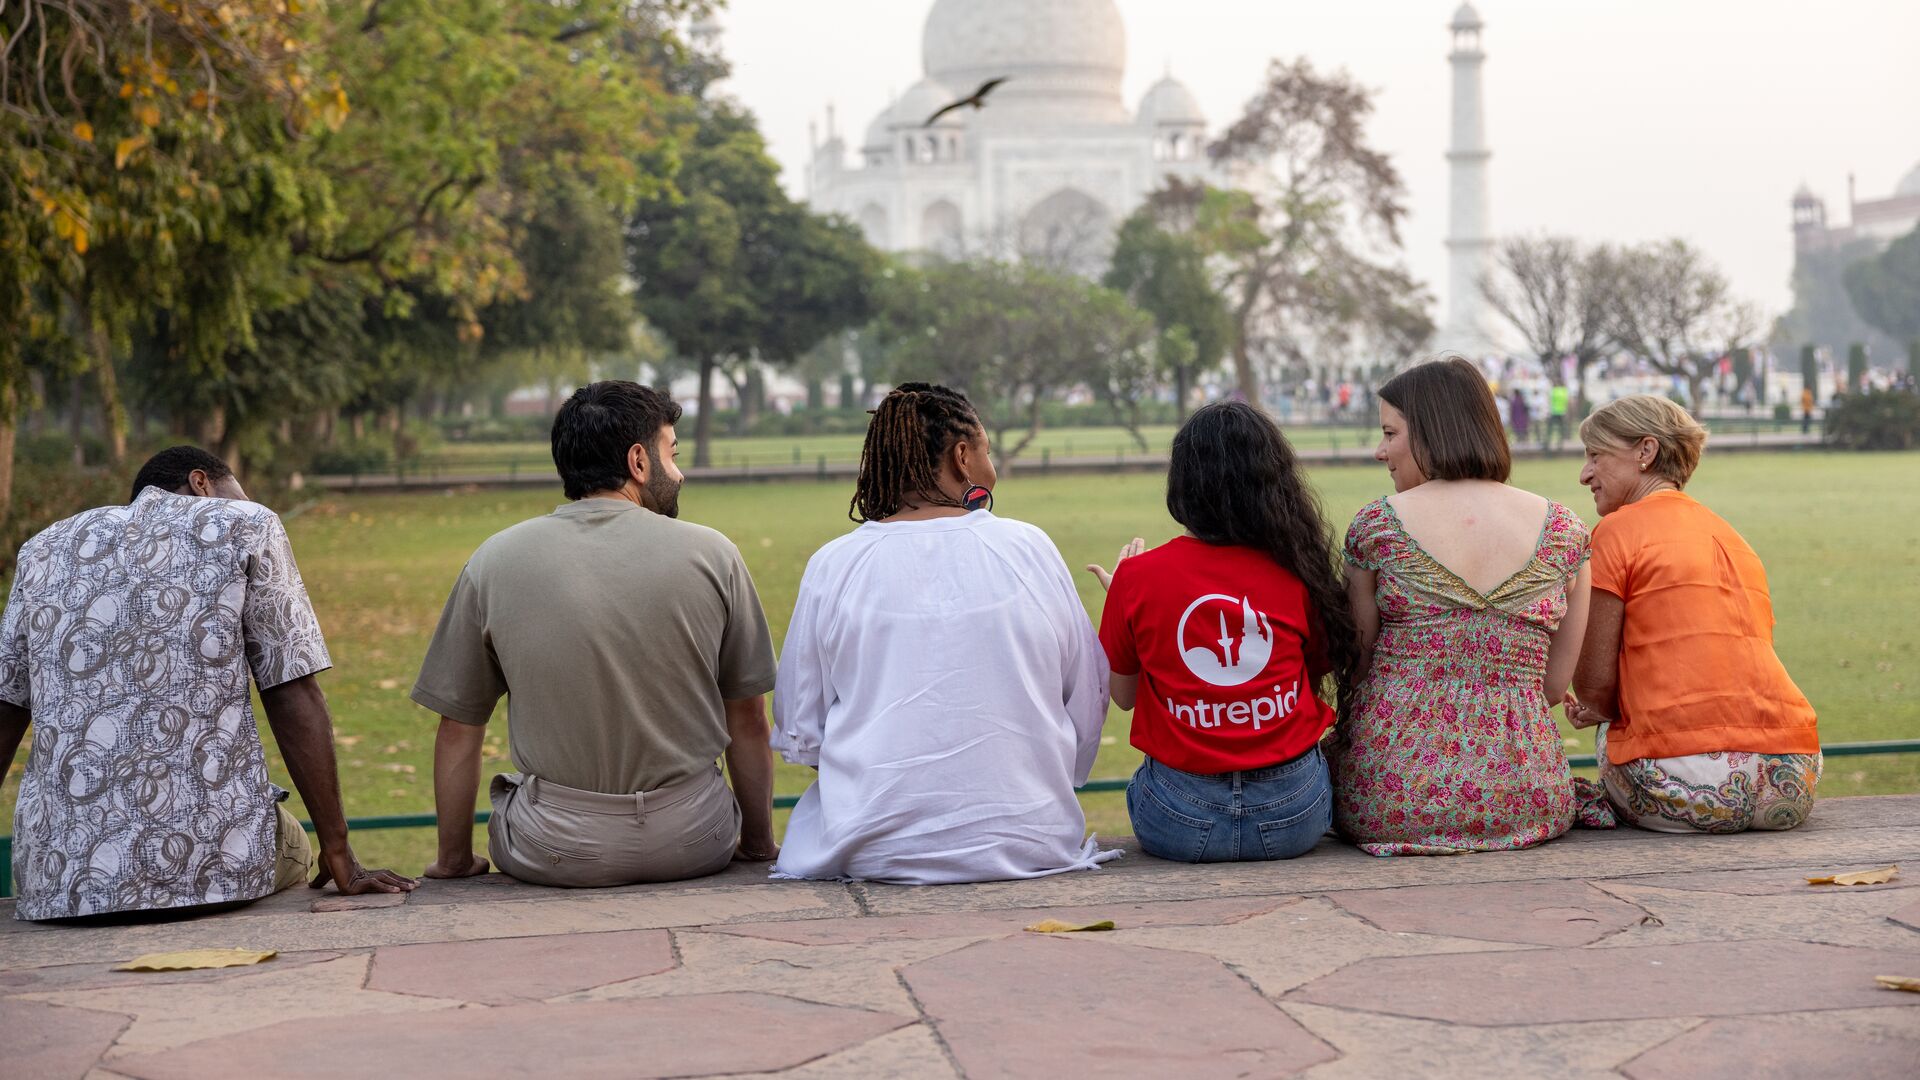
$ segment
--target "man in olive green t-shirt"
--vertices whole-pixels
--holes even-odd
[[[732,859],[769,860],[777,856],[771,825],[772,764],[763,696],[773,688],[776,660],[753,582],[735,546],[715,530],[677,520],[680,473],[673,463],[679,407],[660,392],[629,382],[604,381],[579,389],[555,416],[552,451],[570,501],[551,514],[510,527],[482,543],[455,582],[411,697],[442,716],[434,754],[440,848],[430,878],[485,873],[488,862],[471,852],[470,834],[485,728],[502,693],[508,697],[509,750],[517,772],[494,777],[488,851],[500,871],[541,885],[600,886],[682,879],[717,872]],[[715,762],[724,752],[734,787],[729,790]]]

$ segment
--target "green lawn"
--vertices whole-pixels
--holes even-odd
[[[1710,453],[1691,490],[1739,527],[1767,562],[1778,616],[1777,645],[1794,677],[1819,709],[1827,742],[1920,737],[1920,627],[1911,614],[1920,602],[1920,485],[1914,484],[1920,454]],[[561,497],[554,491],[328,498],[290,514],[289,529],[338,666],[322,678],[334,708],[348,813],[358,816],[430,811],[433,717],[405,698],[447,589],[471,549],[499,528],[550,509]],[[683,517],[719,528],[739,545],[756,578],[777,642],[784,633],[805,559],[821,544],[848,529],[846,485],[689,485],[682,494]],[[1176,531],[1163,509],[1161,477],[1149,475],[1023,477],[1015,473],[998,492],[998,512],[1045,527],[1072,566],[1105,559],[1135,533],[1159,543]],[[1920,755],[1832,759],[1821,789],[1823,795],[1920,791]],[[1314,474],[1330,515],[1341,527],[1357,508],[1386,491],[1384,470],[1357,466],[1324,468]],[[432,855],[429,830],[360,833],[355,841],[364,858],[417,872]],[[1520,463],[1514,482],[1567,503],[1591,519],[1591,503],[1569,460]],[[1126,777],[1138,759],[1127,743],[1127,716],[1115,712],[1094,776]],[[1119,795],[1086,796],[1091,823],[1102,833],[1128,832]],[[783,766],[777,781],[782,794],[803,791],[810,771]],[[0,798],[0,832],[9,831],[18,764]],[[488,770],[506,769],[504,722],[497,722]],[[1079,574],[1083,600],[1095,615],[1101,598],[1091,576]],[[275,780],[288,783],[269,739]],[[1582,736],[1569,752],[1590,752],[1590,741]]]

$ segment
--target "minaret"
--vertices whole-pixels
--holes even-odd
[[[1485,58],[1480,39],[1483,23],[1471,3],[1463,3],[1450,22],[1453,49],[1449,56],[1453,71],[1451,146],[1446,155],[1450,165],[1450,228],[1446,243],[1449,253],[1448,317],[1441,333],[1441,347],[1482,352],[1491,346],[1479,282],[1492,267],[1493,240],[1491,234],[1486,171],[1491,154],[1486,145],[1482,97],[1481,68]]]

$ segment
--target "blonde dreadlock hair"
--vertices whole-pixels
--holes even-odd
[[[939,491],[939,461],[956,442],[973,437],[984,430],[979,417],[964,394],[946,387],[925,383],[906,383],[897,386],[870,412],[872,417],[864,441],[855,493],[850,505],[849,517],[856,522],[882,520],[901,512],[910,496],[922,505],[963,506],[962,502]]]

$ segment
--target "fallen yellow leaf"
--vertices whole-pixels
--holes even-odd
[[[74,124],[73,132],[76,137],[85,142],[92,143],[94,135],[92,125],[84,120]]]
[[[203,949],[147,954],[116,968],[115,970],[149,972],[209,969],[253,965],[278,955],[275,950],[236,949]]]
[[[1880,869],[1818,877],[1807,878],[1808,885],[1832,885],[1845,886],[1886,883],[1897,877],[1898,865],[1891,865]]]
[[[1047,919],[1024,928],[1026,932],[1045,933],[1056,933],[1102,931],[1111,931],[1115,929],[1115,923],[1111,920],[1104,920],[1082,924],[1074,924],[1055,919]]]
[[[1920,978],[1884,975],[1875,977],[1875,981],[1885,988],[1895,990],[1920,993]]]

